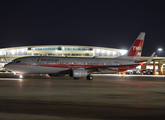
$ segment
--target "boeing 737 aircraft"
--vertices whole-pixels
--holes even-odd
[[[142,64],[143,63],[138,62],[140,59],[141,54],[144,41],[145,33],[141,32],[129,50],[127,54],[120,56],[116,58],[95,58],[97,57],[91,58],[70,57],[60,57],[40,56],[36,56],[24,57],[18,58],[7,64],[5,67],[7,69],[20,74],[21,75],[26,73],[33,74],[49,74],[49,76],[64,76],[65,74],[69,74],[69,76],[74,78],[75,79],[81,78],[82,77],[86,77],[87,80],[92,80],[93,78],[94,77],[90,74],[110,74],[128,70]],[[151,60],[153,58],[150,58],[150,62]],[[152,57],[154,56],[153,54]]]

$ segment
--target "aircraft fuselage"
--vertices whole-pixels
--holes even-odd
[[[7,68],[13,71],[14,72],[24,73],[41,74],[53,74],[70,69],[84,68],[88,68],[93,67],[91,68],[107,66],[112,65],[125,65],[134,64],[134,61],[130,60],[117,59],[99,58],[89,58],[73,57],[75,58],[69,57],[53,57],[35,56],[33,57],[26,57],[20,58],[13,60],[16,62],[12,62],[5,66]],[[93,72],[97,74],[108,73],[114,73],[127,70],[132,68],[135,66],[121,66],[123,67],[115,68],[111,68],[101,71],[97,72]]]

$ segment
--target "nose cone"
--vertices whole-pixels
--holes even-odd
[[[3,67],[9,70],[13,69],[12,68],[10,64],[7,64]]]

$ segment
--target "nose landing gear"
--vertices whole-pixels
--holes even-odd
[[[19,75],[20,80],[22,77],[23,79],[23,75]]]

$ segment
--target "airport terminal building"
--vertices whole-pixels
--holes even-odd
[[[5,54],[7,62],[11,62],[13,59],[26,56],[49,56],[68,57],[92,57],[97,56],[101,58],[114,58],[125,54],[128,50],[117,49],[113,48],[100,47],[86,46],[65,45],[64,45],[42,45],[38,46],[28,46],[18,47],[4,48],[0,49],[0,69],[3,69],[4,64],[5,66],[5,61],[4,56]],[[152,71],[156,74],[164,74],[164,66],[165,58],[161,57],[154,57],[152,62],[148,65],[143,64],[145,65],[139,66],[135,69],[138,70],[145,70],[143,69],[154,70]],[[147,57],[141,57],[141,60],[146,60],[150,57],[149,56]]]

